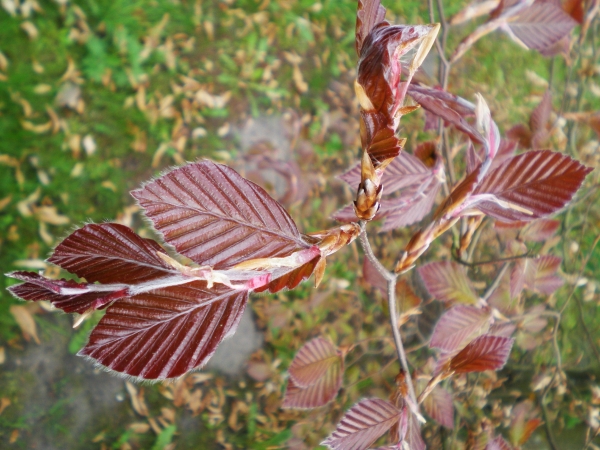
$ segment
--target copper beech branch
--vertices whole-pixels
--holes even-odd
[[[387,270],[375,255],[369,242],[366,227],[366,221],[360,221],[361,232],[359,236],[359,241],[366,256],[380,274],[385,278],[387,283],[388,305],[391,326],[398,357],[404,372],[410,398],[409,405],[412,411],[418,419],[425,422],[419,411],[416,394],[410,373],[410,369],[408,363],[399,328],[397,307],[395,293],[397,279],[397,275]]]

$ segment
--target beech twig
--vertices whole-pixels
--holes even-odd
[[[417,410],[412,412],[418,417],[422,418],[419,413],[417,399],[411,376],[409,367],[398,324],[398,315],[395,294],[395,290],[397,279],[397,275],[389,271],[385,268],[374,254],[367,236],[365,220],[360,222],[361,231],[359,238],[361,245],[366,256],[373,265],[386,280],[388,289],[388,305],[391,325],[398,358],[406,375],[405,377],[411,402]]]

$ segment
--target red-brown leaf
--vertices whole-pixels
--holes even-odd
[[[328,340],[321,338],[316,338],[303,346],[296,355],[289,369],[290,376],[282,407],[302,409],[321,407],[334,399],[342,383],[343,367],[343,360],[339,351]]]
[[[296,251],[310,247],[298,230],[294,222],[282,206],[273,199],[260,187],[242,177],[231,168],[208,161],[202,161],[173,170],[138,190],[131,192],[168,243],[174,246],[178,252],[203,265],[210,265],[217,269],[228,268],[249,259],[287,256]]]
[[[509,356],[514,340],[515,339],[496,336],[486,335],[482,335],[474,340],[470,343],[450,360],[449,369],[452,372],[458,373],[481,372],[487,370],[500,370],[505,364]]]
[[[321,444],[333,450],[362,450],[366,449],[396,423],[400,418],[401,412],[390,402],[379,399],[364,399],[352,407],[344,416],[334,432]]]
[[[513,450],[512,446],[506,442],[502,436],[498,436],[492,440],[486,445],[485,450]]]
[[[72,280],[51,280],[32,272],[13,272],[7,276],[26,282],[7,288],[13,295],[24,300],[33,301],[49,301],[56,307],[67,313],[77,313],[82,314],[90,309],[102,309],[114,301],[127,296],[127,287],[116,287],[112,290],[90,291],[90,287],[98,285],[86,283],[78,283]]]
[[[569,203],[583,182],[586,176],[593,169],[583,165],[564,154],[544,150],[527,152],[509,159],[488,174],[474,192],[472,199],[474,206],[485,214],[504,221],[528,221],[555,213]]]
[[[157,256],[157,252],[166,253],[159,244],[152,240],[140,237],[129,228],[120,224],[110,223],[87,225],[77,230],[67,237],[54,251],[48,261],[90,282],[135,284],[166,276],[176,272]]]
[[[530,49],[538,50],[543,50],[551,46],[569,34],[577,22],[559,7],[550,3],[537,1],[526,9],[522,11],[508,22],[508,26],[514,37]]]
[[[381,178],[381,183],[384,187],[384,192],[386,195],[415,184],[419,184],[428,177],[431,171],[428,167],[426,167],[420,159],[404,151],[397,156],[387,167]],[[338,177],[355,189],[361,181],[361,172],[360,163]]]
[[[231,289],[222,285],[216,285],[209,290],[205,281],[195,281],[186,284],[158,289],[121,300],[110,307],[90,336],[89,342],[78,354],[90,358],[114,371],[145,379],[164,379],[178,377],[191,370],[205,364],[221,341],[234,333],[247,303],[248,292]]]
[[[443,314],[435,326],[430,343],[430,347],[435,348],[439,348],[447,352],[452,352],[461,348],[475,337],[486,332],[489,327],[491,315],[490,311],[472,306],[466,305],[457,305]]]
[[[433,390],[425,399],[423,403],[423,406],[427,414],[441,425],[452,430],[454,427],[454,411],[452,395],[445,389],[438,385]]]
[[[485,138],[469,123],[464,118],[475,114],[475,106],[471,103],[457,96],[442,90],[419,86],[411,84],[408,89],[408,93],[422,108],[438,117],[442,118],[446,123],[455,127],[466,134],[476,142],[483,143]]]
[[[423,280],[429,293],[439,301],[472,304],[477,303],[478,297],[472,287],[463,267],[453,262],[447,261],[442,261],[427,264],[418,268],[419,274]]]
[[[298,351],[291,364],[289,370],[290,377],[295,381],[295,384],[301,387],[306,387],[316,383],[319,379],[323,378],[333,365],[341,363],[341,356],[338,350],[329,340],[319,337],[308,342]]]
[[[360,56],[363,43],[365,39],[374,27],[376,25],[385,20],[386,9],[380,4],[380,0],[359,0],[358,2],[356,28],[356,43],[355,43],[357,54]]]

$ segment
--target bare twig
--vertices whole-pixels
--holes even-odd
[[[502,262],[506,262],[526,258],[534,258],[537,257],[529,252],[522,254],[509,257],[491,259],[491,260],[478,261],[474,262],[470,262],[463,260],[456,255],[454,250],[452,254],[453,259],[460,264],[472,268],[483,265],[494,264]]]
[[[361,232],[359,236],[359,240],[366,256],[373,265],[386,280],[388,289],[388,305],[391,325],[398,358],[406,375],[406,382],[411,400],[413,412],[418,418],[422,418],[418,410],[418,406],[417,399],[410,372],[398,324],[398,316],[395,292],[397,279],[397,275],[389,271],[385,268],[374,254],[367,236],[365,220],[360,222]]]
[[[495,290],[496,290],[508,268],[508,263],[505,263],[500,270],[492,283],[488,288],[482,297],[482,301],[487,301]]]

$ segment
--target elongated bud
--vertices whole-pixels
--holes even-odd
[[[355,212],[358,218],[362,220],[372,220],[376,214],[380,207],[380,202],[383,190],[383,187],[380,183],[381,176],[375,168],[368,153],[363,151],[361,170],[361,182],[358,187],[356,199],[354,203]]]

